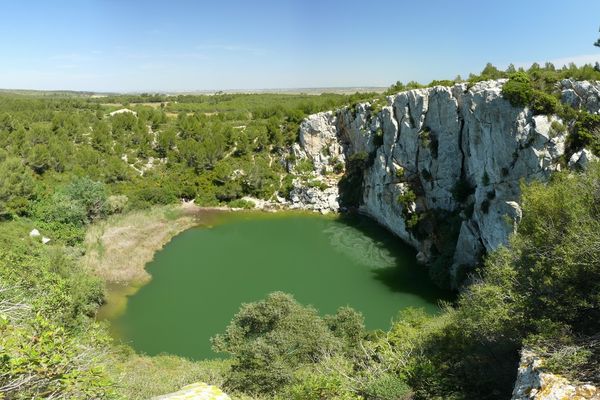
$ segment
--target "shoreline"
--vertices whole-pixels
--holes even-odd
[[[138,290],[151,281],[152,277],[146,270],[146,265],[153,260],[155,255],[177,235],[194,227],[209,227],[223,220],[226,214],[251,213],[262,214],[266,216],[285,213],[312,214],[323,216],[323,214],[310,210],[282,208],[263,208],[247,209],[223,207],[200,207],[190,202],[178,205],[162,206],[112,216],[88,229],[84,243],[86,251],[82,259],[83,266],[100,278],[105,285],[104,302],[96,311],[96,320],[114,319],[124,312],[127,304],[127,298],[135,294]],[[338,217],[340,213],[329,213],[333,217]]]

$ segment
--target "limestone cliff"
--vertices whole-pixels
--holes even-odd
[[[534,115],[529,109],[514,107],[502,97],[501,90],[505,80],[479,82],[471,87],[464,83],[407,91],[386,98],[385,102],[365,103],[335,111],[311,115],[301,123],[299,143],[294,146],[290,171],[308,167],[313,171],[302,179],[297,179],[291,194],[292,207],[334,212],[345,205],[340,200],[339,186],[359,190],[358,209],[371,216],[418,250],[419,259],[426,263],[442,257],[452,283],[457,284],[463,272],[478,261],[482,254],[505,243],[521,217],[519,202],[520,182],[535,179],[546,179],[550,173],[561,168],[568,128],[555,116]],[[600,83],[566,81],[560,82],[563,101],[594,113],[600,112]],[[595,157],[587,150],[572,155],[568,161],[569,166],[584,165]],[[362,162],[359,181],[348,179],[357,160]]]
[[[521,353],[521,358],[519,366],[518,373],[512,396],[512,400],[566,400],[570,399],[577,400],[600,400],[600,390],[595,386],[588,384],[575,384],[561,376],[549,373],[544,371],[543,360],[534,353],[528,349],[524,349]]]

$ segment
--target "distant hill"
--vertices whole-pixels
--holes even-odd
[[[365,93],[382,93],[388,88],[384,87],[370,87],[334,87],[312,88],[248,89],[210,90],[177,91],[129,92],[104,92],[82,91],[60,90],[40,90],[18,89],[0,89],[0,94],[14,94],[28,96],[72,97],[101,97],[125,94],[132,95],[138,95],[144,93],[175,95],[188,95],[201,94],[208,95],[222,93],[264,93],[287,94],[296,94],[319,95],[325,93],[344,94]]]

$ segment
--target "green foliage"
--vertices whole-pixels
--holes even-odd
[[[397,197],[397,202],[405,209],[409,208],[410,205],[416,201],[416,195],[412,189],[408,188],[402,193]]]
[[[413,393],[410,387],[404,380],[397,376],[390,374],[385,374],[379,377],[368,383],[370,384],[365,389],[365,393],[369,399],[386,400],[409,400],[413,398]]]
[[[229,360],[214,360],[192,361],[184,358],[171,355],[147,356],[135,354],[132,349],[120,347],[110,356],[110,371],[111,376],[119,377],[119,384],[114,390],[120,398],[130,400],[145,400],[177,391],[186,385],[197,382],[202,382],[220,387],[224,384],[224,375],[231,364]]]
[[[52,247],[27,238],[31,225],[24,222],[4,222],[0,233],[0,343],[0,385],[8,398],[23,399],[47,397],[49,393],[62,398],[112,398],[111,384],[104,371],[103,353],[106,348],[108,337],[88,316],[92,314],[102,300],[102,285],[97,279],[82,271],[71,254],[61,247]]]
[[[3,395],[13,399],[46,398],[50,393],[54,396],[69,399],[92,398],[107,398],[112,397],[111,383],[100,365],[101,360],[90,353],[90,346],[97,346],[101,338],[69,335],[63,328],[54,324],[42,315],[38,314],[29,318],[26,325],[17,324],[17,321],[8,318],[0,319],[0,383]]]
[[[532,101],[534,97],[533,89],[531,80],[528,74],[525,72],[519,71],[521,72],[516,72],[510,75],[509,80],[502,86],[502,96],[506,99],[515,107],[524,107],[529,105]]]
[[[560,113],[561,109],[561,104],[556,96],[539,90],[533,90],[533,98],[531,104],[531,108],[534,114],[548,115]]]
[[[219,352],[226,352],[233,356],[234,362],[227,378],[227,386],[235,390],[240,390],[251,393],[273,393],[294,381],[294,370],[303,366],[309,366],[319,362],[326,357],[341,353],[344,347],[352,346],[351,342],[344,346],[344,340],[353,338],[362,326],[362,321],[356,314],[342,308],[337,315],[328,319],[330,327],[314,308],[300,305],[289,295],[277,291],[261,301],[243,305],[223,334],[219,334],[212,339],[214,349]]]
[[[574,150],[580,149],[584,147],[588,148],[596,155],[600,155],[600,115],[595,115],[585,112],[579,112],[575,121],[573,132],[568,138],[568,146]]]
[[[309,159],[305,158],[297,162],[295,167],[295,171],[300,174],[309,174],[313,172],[314,170],[314,163]]]
[[[597,355],[600,351],[593,338],[600,328],[599,304],[600,260],[594,246],[600,239],[599,210],[600,166],[596,162],[587,172],[574,176],[563,173],[555,175],[551,184],[533,183],[523,188],[523,219],[516,234],[511,240],[509,249],[501,248],[487,256],[484,270],[460,296],[457,308],[446,311],[447,325],[422,348],[427,361],[420,359],[419,366],[410,381],[420,398],[444,397],[453,392],[459,392],[467,398],[504,398],[509,396],[514,381],[519,349],[525,344],[534,347],[540,355],[548,357],[549,368],[578,380],[597,380]],[[437,383],[429,386],[432,378]]]
[[[353,391],[347,378],[341,373],[332,371],[325,373],[304,368],[298,371],[295,375],[294,383],[288,386],[283,392],[281,399],[306,400],[319,400],[323,399],[342,400],[358,400],[363,399]],[[326,363],[340,362],[334,359]],[[276,396],[277,400],[281,397]]]
[[[236,208],[248,209],[252,209],[256,207],[254,202],[242,199],[237,199],[228,203],[229,207]]]
[[[104,184],[100,182],[95,182],[88,178],[77,178],[69,184],[54,193],[51,197],[44,199],[38,203],[35,213],[38,218],[48,223],[59,223],[76,227],[80,227],[86,224],[94,221],[107,215],[107,192]]]
[[[20,159],[15,157],[8,157],[0,150],[0,219],[17,215],[22,215],[27,213],[29,209],[29,201],[34,197],[34,181],[30,171],[25,167]]]

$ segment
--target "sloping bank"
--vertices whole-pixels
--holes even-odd
[[[146,264],[152,260],[156,252],[169,242],[176,235],[194,226],[211,224],[219,214],[227,211],[227,209],[197,207],[191,203],[178,206],[157,207],[113,216],[89,227],[85,241],[86,252],[82,262],[107,283],[107,303],[100,311],[100,317],[117,314],[124,306],[127,296],[132,294],[152,278],[145,269]]]

